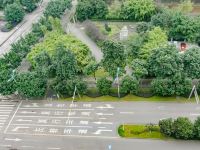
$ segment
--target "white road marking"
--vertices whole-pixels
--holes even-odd
[[[11,111],[13,110],[3,109],[1,110],[0,111]]]
[[[60,150],[62,148],[52,148],[54,147],[50,148],[52,147],[46,149],[51,150]]]
[[[32,146],[20,146],[23,148],[35,148]]]
[[[22,103],[22,101],[21,101],[13,115],[7,126],[4,131],[4,135],[6,133],[9,127],[15,116]]]
[[[101,120],[106,120],[108,118],[98,118]]]
[[[15,127],[15,128],[11,130],[14,132],[16,132],[20,129],[29,129],[31,127]]]
[[[134,114],[134,112],[120,112],[120,114]]]
[[[25,110],[23,109],[28,110],[50,110],[54,111],[58,110],[63,111],[67,111],[72,110],[70,108],[64,109],[54,108],[56,109],[48,108],[41,107],[39,108],[20,108],[20,110]],[[75,108],[73,108],[73,111],[92,111],[95,109],[83,109],[79,108],[81,109]]]
[[[0,123],[0,125],[4,125],[6,123]]]
[[[0,117],[0,120],[9,118],[7,117]]]
[[[50,116],[16,116],[14,117],[23,118],[58,118],[63,119],[61,118],[65,119],[68,118],[68,117],[64,117]],[[90,117],[69,117],[71,119],[93,119]]]
[[[92,128],[92,126],[71,126],[57,125],[46,125],[32,124],[10,124],[13,126],[34,126],[47,127],[67,127],[80,128]]]
[[[105,129],[107,127],[97,127],[100,129]]]
[[[31,112],[27,111],[23,111],[19,113],[24,114],[36,114],[38,112]]]
[[[112,130],[102,130],[100,129],[98,130],[92,134],[99,135],[103,132],[112,132]]]
[[[95,113],[99,116],[113,116],[114,114],[113,113],[111,114],[97,113]]]
[[[5,147],[10,148],[12,146],[10,145],[0,145],[0,147]]]
[[[10,116],[8,115],[0,115],[1,116]]]
[[[101,125],[100,124],[110,125],[114,124],[111,122],[92,122],[95,124]]]
[[[15,121],[22,122],[32,122],[34,120],[29,120],[19,119]]]
[[[0,114],[10,114],[12,112],[0,112]]]
[[[14,106],[12,107],[16,106],[12,104],[8,105],[10,104],[6,105],[0,105],[2,107],[11,107]]]
[[[13,141],[18,142],[23,140],[18,138],[12,139],[6,138],[3,140],[9,141]]]

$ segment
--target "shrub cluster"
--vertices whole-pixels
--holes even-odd
[[[185,140],[198,139],[199,141],[200,137],[200,117],[197,118],[193,124],[188,118],[184,117],[180,117],[174,120],[170,118],[168,119],[160,120],[159,123],[161,133],[165,134],[167,136],[173,137],[177,139],[183,139]]]

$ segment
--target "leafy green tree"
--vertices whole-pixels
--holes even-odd
[[[8,95],[12,94],[16,91],[16,87],[17,87],[15,83],[15,79],[13,78],[12,80],[12,72],[14,72],[10,69],[6,69],[8,70],[1,70],[0,73],[0,93],[3,95]]]
[[[125,58],[124,46],[120,43],[118,43],[111,41],[106,41],[103,43],[102,50],[104,55],[103,56],[102,64],[105,70],[114,78],[116,76],[117,68],[120,67],[120,68],[122,71],[122,72],[124,71],[126,59]]]
[[[37,5],[37,1],[35,0],[20,0],[21,4],[26,7],[26,11],[31,12],[35,9],[36,9]]]
[[[143,59],[145,59],[149,58],[154,50],[161,47],[166,46],[168,42],[168,38],[165,32],[166,31],[163,31],[160,27],[156,27],[154,28],[150,31],[147,33],[147,37],[146,41],[141,49],[140,53],[140,57]]]
[[[127,94],[131,93],[132,94],[137,94],[139,86],[139,81],[135,78],[129,76],[125,76],[122,81],[121,86],[121,92]]]
[[[96,79],[96,71],[98,70],[99,64],[97,62],[93,61],[91,62],[85,67],[84,72],[86,75],[90,75],[93,74],[95,81]]]
[[[146,22],[140,22],[139,24],[138,22],[136,29],[137,33],[146,33],[144,32],[148,31],[149,27],[149,24]]]
[[[148,69],[151,76],[160,77],[167,77],[174,76],[177,71],[182,72],[183,70],[183,62],[182,57],[179,53],[177,49],[173,46],[167,45],[169,46],[167,46],[160,48],[157,49],[153,51],[148,61],[149,69]]]
[[[184,53],[183,61],[184,63],[184,70],[187,74],[187,76],[193,79],[200,79],[200,48],[192,48],[188,50]]]
[[[163,79],[157,78],[158,79],[154,79],[151,84],[154,94],[164,96],[170,96],[175,94],[175,85],[174,87],[173,82],[172,80],[167,78]]]
[[[140,78],[147,76],[148,74],[147,62],[145,60],[139,59],[134,59],[132,62],[131,67],[133,71],[133,76],[134,76],[139,79]]]
[[[62,45],[57,45],[57,50],[56,50],[57,52],[53,59],[52,65],[56,67],[54,67],[56,72],[56,77],[62,81],[62,80],[69,79],[73,79],[77,74],[77,63],[74,55],[71,51],[67,50],[66,50],[65,46],[61,44]]]
[[[167,119],[161,120],[159,122],[160,132],[164,134],[164,135],[171,136],[172,136],[173,133],[172,132],[173,121],[172,118]]]
[[[95,18],[97,19],[101,19],[105,18],[106,14],[108,13],[108,9],[107,5],[104,0],[80,0],[78,4],[76,9],[76,13],[78,20],[83,21],[87,19]]]
[[[34,72],[27,72],[29,73],[25,73],[19,74],[19,76],[17,78],[17,90],[21,96],[28,97],[26,98],[43,97],[45,94],[47,85],[47,81],[45,77],[38,75],[38,73]]]
[[[122,8],[122,12],[124,19],[129,20],[145,21],[150,19],[150,17],[154,14],[156,10],[156,6],[153,0],[127,0],[123,3]]]
[[[104,95],[108,95],[110,92],[111,87],[112,85],[112,81],[105,79],[107,78],[102,78],[98,80],[97,81],[97,87],[100,93],[100,94]]]
[[[190,0],[182,0],[181,2],[176,9],[181,12],[186,14],[191,12],[193,9],[193,2]]]
[[[174,137],[178,139],[183,139],[188,140],[193,138],[193,129],[194,127],[192,122],[187,118],[183,117],[180,117],[175,120],[174,121],[172,129]]]
[[[55,85],[53,87],[56,92],[60,95],[65,96],[73,96],[74,90],[76,85],[77,88],[77,92],[81,95],[85,94],[87,90],[87,86],[86,83],[78,79],[76,79],[70,80],[72,79],[69,80],[57,81]]]
[[[6,20],[11,23],[18,23],[22,21],[24,17],[25,13],[22,7],[17,3],[15,3],[7,5],[4,11],[5,17]]]
[[[194,125],[194,132],[193,130],[195,138],[200,139],[200,117],[199,117],[195,120]]]
[[[48,4],[45,10],[44,14],[46,17],[51,16],[55,18],[60,18],[61,16],[64,12],[66,8],[70,8],[71,6],[71,1],[69,0],[51,0]]]

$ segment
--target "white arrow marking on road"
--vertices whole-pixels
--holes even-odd
[[[6,141],[13,141],[18,142],[23,140],[18,138],[13,139],[5,138]]]
[[[111,122],[92,122],[95,124],[100,124],[98,125],[102,124],[106,124],[105,125],[107,124],[110,125],[114,124]]]
[[[102,130],[100,129],[98,130],[92,134],[98,135],[102,133],[103,132],[112,132],[112,130]]]
[[[113,116],[113,114],[109,114],[99,113],[95,113],[99,116]]]
[[[16,132],[20,129],[27,129],[31,127],[16,127],[11,131]]]
[[[33,112],[23,111],[19,113],[26,114],[36,114],[36,112]]]
[[[34,120],[29,120],[19,119],[15,121],[22,122],[32,122]]]
[[[134,114],[134,112],[120,112],[120,114]]]

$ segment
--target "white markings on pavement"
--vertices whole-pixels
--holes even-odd
[[[57,148],[56,148],[51,147],[46,149],[50,150],[60,150],[62,148]]]
[[[108,114],[101,113],[95,113],[99,116],[113,116],[115,114],[111,113],[109,114],[107,113]]]
[[[134,114],[134,112],[120,112],[120,114]]]
[[[190,113],[190,116],[200,116],[200,113]]]
[[[98,130],[92,134],[99,135],[103,133],[101,132],[112,132],[112,130],[102,130],[100,129]]]
[[[36,112],[25,111],[23,111],[19,113],[23,114],[36,114]]]
[[[114,123],[110,122],[92,122],[95,124],[102,125],[100,124],[108,125],[112,125]]]
[[[27,129],[31,127],[16,127],[11,131],[16,132],[21,129]]]
[[[9,141],[13,141],[17,142],[22,141],[22,139],[16,138],[14,139],[6,138],[3,140]]]
[[[15,121],[22,122],[32,122],[32,120],[29,120],[19,119]]]

